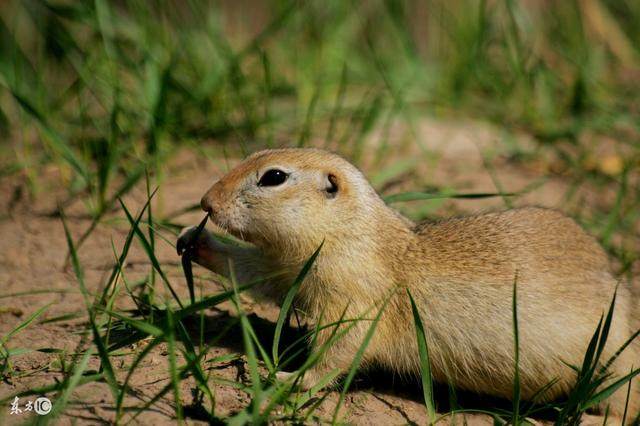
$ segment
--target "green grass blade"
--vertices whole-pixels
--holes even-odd
[[[640,368],[639,368],[622,377],[598,392],[586,401],[581,402],[581,409],[586,410],[600,403],[609,397],[615,392],[622,386],[626,384],[634,378],[640,374]]]
[[[184,308],[184,307],[177,294],[173,288],[161,267],[159,262],[156,256],[144,234],[139,227],[133,218],[123,202],[119,200],[129,222],[137,236],[153,266],[160,276],[168,289],[180,307],[180,308]]]
[[[131,244],[135,235],[135,231],[136,227],[139,227],[139,224],[146,210],[150,204],[152,199],[156,193],[158,189],[156,188],[150,195],[137,216],[134,221],[135,226],[131,226],[128,232],[120,254],[113,268],[110,276],[106,283],[114,282],[117,276],[120,272],[125,262],[128,255]]]
[[[262,400],[262,388],[258,366],[258,361],[253,339],[250,332],[251,326],[249,321],[240,304],[238,288],[233,265],[230,259],[229,269],[231,272],[231,281],[234,292],[232,299],[240,317],[240,322],[243,340],[248,362],[251,380],[251,385],[253,392],[251,404],[252,410],[252,420],[254,424],[261,424],[260,408]]]
[[[616,288],[613,297],[606,315],[598,342],[597,348],[595,353],[592,368],[594,372],[599,362],[607,341],[613,318],[614,309],[617,296],[617,286]]]
[[[521,421],[520,416],[521,391],[520,374],[520,354],[519,331],[518,319],[517,298],[517,287],[518,275],[516,271],[513,284],[512,309],[513,326],[514,346],[514,365],[513,396],[512,421],[514,425],[519,425]]]
[[[616,352],[605,364],[600,371],[601,375],[605,373],[620,355],[632,342],[640,336],[640,328],[628,338],[625,342]]]
[[[385,299],[375,318],[373,320],[363,340],[363,341],[355,355],[347,376],[345,378],[340,396],[332,417],[332,424],[336,424],[340,410],[347,392],[354,378],[359,367],[367,347],[373,337],[375,331],[378,323],[392,295],[388,295]]]
[[[423,396],[428,417],[430,424],[434,424],[436,419],[436,413],[433,390],[433,385],[430,360],[425,330],[417,307],[408,288],[407,291],[411,305],[416,332],[417,344],[419,354],[421,369],[421,377],[423,392]]]
[[[89,360],[92,352],[87,350],[83,355],[79,362],[75,365],[73,375],[63,383],[61,390],[53,405],[51,413],[45,417],[45,416],[39,418],[46,422],[52,420],[61,414],[68,403],[71,396],[76,387],[82,383],[83,375],[87,368]],[[101,373],[99,377],[104,377]]]
[[[249,321],[248,324],[248,331],[264,363],[266,368],[268,369],[270,374],[275,374],[275,368],[273,362],[270,358],[269,355],[260,341],[253,327]]]
[[[178,320],[177,327],[180,338],[185,348],[184,355],[187,362],[185,369],[191,372],[192,377],[195,379],[197,388],[207,396],[213,411],[215,408],[215,398],[208,384],[208,380],[200,364],[199,360],[203,358],[208,351],[208,347],[200,349],[200,354],[196,353],[195,347],[187,330],[182,322]],[[213,419],[213,412],[207,414]],[[200,323],[200,327],[202,327],[203,323]]]
[[[142,332],[148,335],[156,337],[160,337],[164,335],[164,330],[148,322],[139,320],[132,318],[126,316],[114,311],[105,310],[104,312],[110,316],[117,318],[122,321]]]
[[[175,336],[175,328],[176,326],[172,310],[168,308],[167,310],[165,335],[167,343],[169,367],[169,371],[172,385],[175,403],[175,411],[178,422],[180,423],[183,419],[182,406],[180,394],[180,374],[178,370],[177,363],[176,352],[177,350]]]
[[[590,341],[584,356],[583,363],[580,372],[586,374],[592,367],[595,362],[594,360],[598,344],[599,337],[601,333],[604,317],[602,316],[599,321],[598,325]]]
[[[96,327],[95,322],[95,313],[89,300],[89,294],[84,281],[84,274],[78,258],[76,250],[69,230],[67,225],[65,215],[61,209],[61,217],[67,241],[69,252],[71,256],[72,264],[84,298],[89,317],[94,343],[98,349],[98,353],[100,358],[104,376],[108,384],[115,402],[117,399],[119,386],[115,377],[114,371],[110,360],[108,352]]]
[[[625,401],[625,405],[621,424],[625,425],[628,414],[629,404],[631,395],[632,387],[632,381],[631,378],[628,382],[627,387],[626,397]],[[640,411],[638,414],[640,415]]]
[[[279,357],[279,343],[284,323],[287,317],[295,296],[299,288],[304,280],[319,254],[324,242],[323,242],[306,262],[287,293],[281,306],[275,329],[272,350],[272,358],[276,367],[278,365]]]
[[[126,376],[122,386],[119,394],[116,400],[116,424],[122,415],[122,406],[124,402],[124,398],[127,392],[128,386],[130,380],[140,363],[146,356],[150,354],[152,350],[158,346],[163,340],[162,338],[156,337],[144,347],[144,348],[137,356],[132,363],[128,367],[128,372]]]
[[[395,194],[383,197],[384,201],[389,204],[399,202],[415,201],[422,200],[445,199],[478,199],[498,197],[508,197],[517,196],[517,193],[446,193],[448,192],[440,193],[407,192],[405,193]]]
[[[235,290],[228,290],[202,299],[197,302],[182,309],[175,311],[176,318],[183,319],[188,316],[217,305],[225,301],[232,299],[235,293]],[[263,279],[257,280],[237,287],[237,292],[239,293],[263,282],[270,278],[265,278]]]
[[[32,323],[50,307],[54,303],[52,302],[45,305],[38,309],[27,318],[14,328],[8,333],[0,339],[0,349],[15,335],[27,327]]]
[[[119,390],[120,388],[115,376],[115,375],[109,354],[101,337],[95,325],[95,321],[91,318],[90,323],[93,334],[93,340],[98,350],[98,354],[101,361],[101,369],[103,370],[103,374],[106,380],[113,397],[114,403],[118,401]]]

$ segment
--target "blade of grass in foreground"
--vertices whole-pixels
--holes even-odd
[[[332,424],[336,424],[340,410],[344,401],[347,392],[353,380],[364,355],[365,351],[374,335],[378,323],[387,305],[393,294],[389,294],[384,301],[376,316],[373,320],[363,340],[363,341],[355,355],[349,371],[344,381],[343,388],[342,390],[332,418]]]
[[[84,275],[83,270],[78,258],[75,246],[67,225],[65,215],[61,209],[61,217],[68,245],[69,252],[71,256],[72,264],[84,298],[91,328],[93,335],[94,344],[96,345],[101,362],[101,368],[103,371],[103,375],[107,382],[115,402],[118,398],[119,388],[109,356],[109,354],[95,324],[95,311],[92,305],[89,301],[89,294],[84,281]],[[87,353],[91,352],[89,349]]]
[[[269,397],[270,401],[261,413],[263,419],[268,420],[270,414],[274,407],[285,402],[291,394],[291,391],[302,377],[305,371],[312,367],[325,352],[330,347],[339,339],[345,335],[359,320],[343,320],[347,310],[346,308],[337,322],[326,324],[320,327],[321,319],[317,323],[314,331],[310,332],[300,338],[301,339],[307,341],[311,336],[315,337],[321,329],[332,328],[331,333],[328,340],[306,360],[302,367],[298,370],[293,382],[283,383],[276,383],[267,390],[263,392],[263,396]],[[303,393],[294,392],[294,400],[287,402],[285,406],[290,407],[294,414],[302,408],[312,397],[335,379],[341,373],[337,368],[335,370],[326,375],[315,385],[309,390]],[[250,406],[232,418],[229,424],[245,424],[251,417],[248,412]],[[345,323],[349,324],[338,333],[338,328]],[[315,347],[315,339],[311,338],[312,342],[310,346]],[[286,361],[281,364],[286,364]]]
[[[182,319],[188,316],[221,303],[232,298],[235,292],[233,289],[231,289],[202,299],[197,302],[182,309],[176,310],[175,314],[178,319]],[[282,273],[273,273],[273,274],[265,276],[259,279],[253,281],[246,284],[238,285],[237,288],[238,293],[242,292],[250,288],[268,280],[278,278],[282,276]]]
[[[155,238],[154,219],[152,211],[152,206],[149,201],[147,210],[148,236],[152,250],[155,252]],[[154,297],[155,293],[156,275],[155,269],[152,267],[150,271],[149,296],[149,303],[153,304]],[[151,200],[152,194],[150,183],[150,179],[148,169],[145,169],[145,181],[147,200]]]
[[[607,387],[596,394],[586,401],[582,402],[581,407],[582,410],[586,410],[604,401],[614,393],[622,386],[631,381],[632,379],[640,374],[640,369],[635,369],[628,374],[624,376],[617,380]]]
[[[0,340],[0,350],[2,350],[7,341],[13,336],[18,333],[22,330],[27,327],[34,321],[54,303],[52,302],[42,307],[37,310],[25,320],[4,336]]]
[[[421,376],[424,400],[430,424],[434,424],[436,419],[436,413],[433,392],[433,386],[429,354],[425,331],[423,325],[420,315],[414,300],[408,288],[407,291],[410,301],[416,330],[419,355],[421,367]]]
[[[287,318],[289,310],[293,302],[293,300],[299,288],[319,254],[324,242],[323,242],[307,261],[287,293],[281,307],[276,325],[273,342],[272,351],[272,356],[275,367],[277,366],[279,361],[279,345],[282,329],[286,318]]]
[[[124,243],[120,255],[117,259],[116,263],[113,268],[110,276],[107,282],[107,286],[111,285],[121,273],[122,267],[125,263],[126,258],[127,258],[132,241],[135,234],[135,229],[138,227],[146,209],[147,209],[158,189],[157,187],[147,198],[147,200],[136,218],[134,222],[137,227],[131,226]],[[99,303],[101,304],[105,303],[104,299]]]
[[[153,266],[160,276],[173,297],[181,308],[185,308],[160,266],[160,264],[144,234],[129,212],[122,200],[118,199],[128,219],[130,224],[133,228],[141,243]]]
[[[136,407],[135,412],[128,420],[125,424],[128,424],[134,422],[138,416],[145,412],[168,393],[173,389],[173,383],[168,383],[155,395],[148,400],[140,407]],[[206,352],[203,352],[198,355],[196,359],[190,360],[182,367],[178,367],[179,373],[178,380],[185,380],[188,376],[188,372],[192,371],[194,364],[201,362]],[[212,424],[217,424],[213,418],[212,420]]]
[[[258,367],[258,361],[254,341],[251,337],[251,326],[249,321],[240,304],[240,300],[233,262],[229,258],[229,269],[234,293],[232,299],[240,317],[240,321],[244,345],[247,357],[247,362],[249,366],[253,396],[251,403],[252,409],[252,417],[254,424],[260,424],[260,407],[262,399],[262,389]]]
[[[181,423],[183,418],[181,398],[180,395],[180,374],[178,370],[176,354],[177,349],[175,335],[175,326],[174,315],[171,309],[168,306],[166,313],[167,313],[166,320],[166,328],[164,333],[167,343],[169,367],[170,377],[174,395],[175,405],[175,411],[178,422]]]
[[[72,237],[67,225],[66,218],[63,210],[60,208],[60,213],[71,260],[74,271],[84,299],[85,305],[90,317],[92,318],[91,305],[89,298],[89,294],[84,281],[84,275],[77,254],[76,248],[74,245]]]
[[[594,374],[598,365],[606,344],[611,326],[617,297],[617,293],[618,287],[616,286],[612,300],[603,325],[601,334],[599,340],[594,362],[590,370],[590,374]]]
[[[624,350],[635,340],[640,336],[640,329],[639,329],[629,337],[625,342],[607,362],[601,369],[599,373],[603,374],[607,371]]]
[[[150,354],[152,350],[156,347],[163,341],[160,337],[156,337],[144,347],[144,348],[137,356],[132,363],[128,368],[128,372],[116,401],[116,419],[115,423],[118,424],[123,414],[123,404],[125,395],[127,392],[127,388],[130,380],[137,368],[140,363],[146,356]]]
[[[616,288],[606,316],[602,316],[587,348],[581,368],[573,367],[577,374],[577,382],[569,394],[566,402],[559,413],[556,421],[556,425],[573,424],[579,424],[586,409],[602,402],[627,382],[640,373],[640,370],[633,371],[629,374],[605,386],[611,374],[605,370],[598,368],[603,351],[608,337],[613,315],[617,293]],[[626,342],[614,357],[625,347]]]
[[[512,421],[514,425],[520,424],[520,408],[521,390],[520,377],[519,354],[519,332],[517,308],[517,280],[518,276],[516,271],[513,284],[512,308],[514,337],[514,362],[515,366],[513,386],[513,406]]]
[[[105,313],[122,321],[126,323],[130,326],[138,330],[146,335],[148,335],[156,337],[160,337],[164,335],[164,331],[160,328],[153,324],[149,322],[131,318],[114,311],[109,311],[105,310]]]
[[[449,192],[435,193],[413,192],[407,192],[405,193],[395,194],[384,197],[383,198],[386,203],[405,202],[410,201],[427,200],[448,198],[457,199],[477,199],[497,197],[511,197],[519,195],[516,193],[457,193]]]
[[[109,354],[96,326],[95,322],[92,318],[90,322],[94,342],[98,350],[98,354],[101,361],[101,367],[103,375],[109,387],[115,403],[117,401],[121,392],[120,387],[117,382],[113,368],[109,356]]]
[[[46,311],[52,303],[50,303],[38,309],[25,320],[23,321],[5,335],[0,338],[0,360],[2,361],[0,364],[0,377],[8,377],[11,373],[11,369],[10,358],[19,354],[18,350],[5,347],[10,338],[34,322],[42,313]]]
[[[66,406],[73,392],[77,386],[83,383],[83,379],[89,379],[83,376],[83,374],[87,369],[89,360],[91,356],[91,351],[87,350],[83,355],[79,363],[76,364],[72,376],[61,384],[60,392],[58,395],[50,413],[46,416],[38,416],[38,424],[45,424],[60,415]],[[99,377],[104,377],[101,373]]]
[[[210,346],[200,347],[200,352],[196,353],[196,348],[186,328],[180,320],[176,321],[179,340],[183,343],[184,350],[182,353],[187,361],[187,368],[190,372],[196,383],[197,388],[192,390],[193,400],[199,401],[198,392],[200,392],[208,398],[212,411],[207,413],[210,420],[214,418],[215,414],[215,397],[209,386],[208,382],[209,376],[206,376],[198,359],[208,352]],[[202,321],[199,326],[204,327]],[[206,410],[204,407],[202,407],[205,412]]]

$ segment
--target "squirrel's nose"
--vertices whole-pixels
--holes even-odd
[[[210,198],[206,195],[202,197],[200,205],[201,205],[201,209],[210,214],[213,212],[213,206]]]

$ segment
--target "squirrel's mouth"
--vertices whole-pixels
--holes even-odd
[[[249,243],[254,243],[254,239],[252,233],[248,232],[240,227],[230,222],[231,221],[224,220],[217,215],[212,212],[209,213],[209,218],[213,224],[217,225],[221,230],[239,240]]]

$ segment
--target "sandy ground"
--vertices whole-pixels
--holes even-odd
[[[35,196],[29,196],[20,177],[6,178],[0,182],[0,335],[4,335],[42,306],[49,305],[38,321],[11,338],[8,348],[55,348],[64,351],[64,355],[33,351],[12,358],[14,374],[0,384],[0,398],[61,380],[60,363],[73,361],[76,351],[89,347],[84,334],[86,316],[42,323],[72,313],[82,313],[84,304],[75,275],[63,267],[67,249],[61,218],[50,215],[68,194],[60,185],[60,172],[52,166],[43,171],[41,188]],[[454,188],[459,192],[496,192],[496,182],[506,191],[519,191],[553,172],[555,157],[549,152],[525,141],[518,144],[528,161],[514,161],[513,151],[498,131],[486,125],[471,123],[464,126],[428,121],[420,125],[422,149],[411,143],[401,144],[379,160],[373,155],[363,157],[362,168],[385,194],[436,187]],[[381,371],[362,373],[349,393],[342,412],[346,422],[356,424],[425,424],[425,412],[418,383],[395,378]],[[210,184],[227,169],[224,161],[212,162],[185,151],[177,154],[164,168],[160,188],[153,205],[154,214],[159,217],[196,203]],[[109,214],[81,248],[80,257],[89,291],[96,292],[102,288],[115,261],[110,242],[120,251],[128,228],[123,213],[118,210]],[[101,382],[80,386],[73,394],[69,407],[60,420],[60,424],[108,424],[114,419],[113,400],[107,386]],[[167,348],[159,347],[146,358],[131,380],[132,391],[125,401],[127,407],[140,406],[169,383]],[[406,213],[446,215],[505,207],[501,198],[478,200],[410,203],[400,206]],[[564,196],[569,187],[569,179],[554,173],[545,183],[515,201],[516,205],[533,204],[569,210],[576,207],[564,205]],[[183,297],[187,295],[179,260],[172,245],[157,238],[157,255],[165,271]],[[246,405],[249,396],[229,386],[215,385],[217,415],[232,414]],[[175,422],[173,397],[170,393],[134,421],[141,424],[170,424]],[[150,270],[148,258],[135,242],[125,269],[126,278],[132,283]],[[248,371],[242,357],[217,366],[213,373],[217,378],[248,382]],[[80,200],[65,208],[70,228],[75,240],[91,223]],[[278,316],[276,307],[246,304],[259,329],[268,334]],[[145,342],[127,348],[112,360],[118,379],[123,381],[134,353],[139,353]],[[209,357],[242,352],[242,341],[232,332],[214,347]],[[208,328],[214,331],[225,326],[234,314],[230,306],[222,305],[220,309],[207,311]],[[609,202],[613,196],[605,191],[592,191],[587,188],[578,200],[596,205]],[[9,403],[0,406],[0,424],[22,423],[34,414],[10,415]],[[196,267],[198,289],[204,294],[215,293],[220,287],[208,280],[206,271]],[[124,200],[133,212],[140,207],[146,198],[145,188],[139,185]],[[182,403],[186,412],[197,419],[197,413],[191,413],[193,379],[182,381]],[[337,399],[337,393],[332,391],[315,415],[330,418]],[[175,218],[181,224],[196,224],[202,216],[198,211]],[[475,415],[466,418],[469,425],[493,424],[487,416]],[[115,303],[120,310],[133,307],[125,292]],[[87,370],[97,370],[100,362],[93,356]],[[404,133],[396,129],[391,136],[403,141]],[[394,173],[389,172],[388,164],[402,164]],[[169,241],[175,241],[175,235],[162,231]],[[486,163],[491,164],[494,176],[487,170]],[[22,404],[35,397],[23,397]],[[598,423],[597,417],[586,422]],[[466,398],[481,400],[477,395]]]

